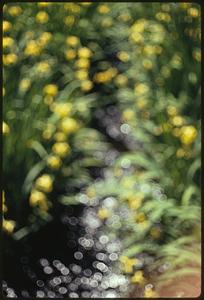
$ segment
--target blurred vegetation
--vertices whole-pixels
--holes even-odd
[[[3,166],[4,213],[3,229],[14,238],[19,239],[51,219],[58,205],[71,205],[83,202],[98,209],[98,217],[104,225],[104,232],[120,236],[124,251],[121,255],[119,264],[132,283],[144,285],[145,271],[139,264],[139,255],[146,252],[153,257],[153,262],[147,265],[147,271],[151,272],[168,263],[168,269],[179,272],[179,267],[194,263],[186,272],[193,272],[193,267],[200,264],[199,246],[200,242],[200,181],[201,125],[200,121],[201,77],[201,48],[200,8],[198,4],[184,3],[48,3],[43,2],[6,4],[3,9]],[[161,284],[172,276],[171,272],[160,271]],[[154,296],[154,290],[145,290],[145,297]]]

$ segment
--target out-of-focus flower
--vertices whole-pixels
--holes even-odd
[[[85,68],[85,69],[89,68],[90,64],[90,61],[88,59],[82,58],[78,60],[77,60],[75,64],[76,67],[79,68]]]
[[[187,12],[190,17],[195,18],[199,17],[200,15],[200,13],[198,9],[194,7],[192,7],[188,9]]]
[[[3,121],[2,128],[3,135],[4,133],[5,135],[9,133],[10,132],[10,128],[9,128],[8,124]]]
[[[16,223],[15,221],[11,220],[9,220],[3,219],[3,225],[2,223],[3,227],[3,230],[7,232],[9,234],[11,234],[13,231],[15,227]]]
[[[24,52],[26,56],[36,56],[40,55],[42,49],[41,48],[37,42],[38,41],[32,40],[30,40],[27,44],[25,48]]]
[[[129,258],[126,256],[121,256],[120,259],[121,265],[122,263],[121,267],[122,271],[124,271],[126,273],[132,273],[133,271],[134,266],[137,264],[138,260],[135,258]]]
[[[176,115],[178,116],[173,116],[172,120],[171,118],[171,123],[175,126],[182,126],[183,125],[185,121],[183,117]]]
[[[6,32],[10,30],[12,26],[12,24],[8,21],[3,21],[2,28],[4,33],[5,32]]]
[[[178,150],[177,148],[176,155],[178,158],[181,158],[185,156],[185,150],[183,148],[179,148]]]
[[[102,14],[106,14],[111,11],[110,10],[110,9],[107,5],[103,4],[104,5],[99,5],[97,8],[98,12]]]
[[[38,178],[35,183],[36,188],[39,189],[44,192],[48,193],[52,191],[53,187],[53,180],[50,175],[46,174],[44,174]]]
[[[144,59],[142,62],[143,67],[147,70],[149,70],[153,68],[153,65],[151,60],[149,59]]]
[[[8,9],[8,13],[13,17],[19,16],[22,12],[22,8],[19,6],[10,6]]]
[[[70,153],[71,149],[69,145],[67,144],[69,143],[63,142],[59,142],[55,143],[52,147],[52,150],[55,154],[61,156],[59,157],[64,157],[68,154]]]
[[[181,129],[181,133],[180,138],[182,143],[186,145],[189,145],[193,143],[197,136],[197,131],[195,127],[190,125],[188,126],[183,126]]]
[[[74,49],[70,49],[66,51],[64,52],[66,53],[64,53],[67,60],[73,60],[76,56],[76,51]]]
[[[29,200],[29,202],[31,206],[35,206],[39,205],[40,209],[44,211],[47,211],[49,207],[47,198],[45,194],[44,193],[37,190],[33,190],[31,193]]]
[[[61,159],[60,158],[60,157],[53,155],[52,155],[48,157],[47,162],[48,166],[53,169],[59,169],[62,163]]]
[[[3,209],[3,213],[8,211],[7,207],[5,203],[5,194],[3,190],[2,193],[2,199]]]
[[[19,84],[19,87],[20,91],[26,91],[30,88],[31,84],[31,80],[26,78],[25,78],[21,80]]]
[[[134,195],[127,198],[130,209],[136,209],[140,207],[144,198],[144,194],[142,193],[137,193]]]
[[[154,228],[151,228],[150,232],[150,236],[154,239],[158,239],[161,235],[161,231],[160,228],[156,227],[152,227]]]
[[[142,212],[138,213],[137,212],[135,219],[137,223],[141,223],[145,221],[146,219],[146,217],[144,213]]]
[[[94,75],[93,80],[98,83],[105,83],[110,81],[116,76],[118,72],[116,68],[110,68],[105,71],[99,72]]]
[[[137,270],[131,278],[131,282],[134,283],[143,284],[145,281],[145,279],[142,271],[140,269],[138,272]]]
[[[54,102],[54,100],[53,96],[49,95],[45,95],[43,99],[44,103],[49,106],[53,104],[52,103]]]
[[[62,118],[67,117],[70,113],[72,109],[72,104],[70,103],[54,103],[53,105],[52,103],[51,109],[57,116],[58,114],[58,117]]]
[[[196,61],[200,62],[201,60],[201,50],[199,49],[195,49],[193,52],[193,56]]]
[[[67,137],[67,135],[65,133],[61,132],[56,132],[54,136],[54,139],[58,142],[62,142],[66,141]]]
[[[141,95],[148,93],[149,89],[148,85],[143,83],[138,83],[140,84],[136,84],[135,87],[134,92],[135,90],[135,94],[140,96]]]
[[[84,80],[88,78],[88,71],[84,69],[83,69],[76,71],[75,76],[75,77],[80,80]]]
[[[135,119],[135,113],[133,109],[127,108],[129,109],[125,109],[122,114],[122,119],[125,121],[130,121]]]
[[[105,208],[100,208],[98,211],[97,216],[102,220],[106,219],[110,216],[110,212]]]
[[[51,3],[53,2],[39,2],[37,3],[38,7],[42,8],[47,7],[53,4]]]
[[[120,74],[116,76],[114,82],[115,80],[115,84],[122,87],[122,86],[126,86],[128,82],[128,78],[124,75],[122,74]]]
[[[85,47],[81,47],[83,48],[79,48],[78,51],[78,56],[81,58],[90,58],[92,56],[92,52],[89,48]]]
[[[86,195],[90,198],[94,198],[96,195],[96,190],[92,187],[88,187],[86,190]]]
[[[13,46],[14,44],[14,40],[10,37],[3,37],[3,41],[2,42],[3,48],[9,48]]]
[[[103,27],[107,27],[107,28],[112,26],[113,22],[111,17],[105,17],[107,18],[103,18],[101,22],[101,24]]]
[[[42,47],[46,46],[49,41],[50,43],[50,41],[52,38],[52,33],[48,32],[43,32],[38,39],[38,44]]]
[[[123,62],[125,62],[129,61],[130,57],[128,53],[124,51],[121,51],[117,53],[117,57]]]
[[[167,106],[167,111],[168,115],[173,116],[177,115],[178,111],[176,107],[172,105],[168,105],[170,106]]]
[[[17,55],[13,53],[9,53],[11,54],[3,55],[3,64],[6,65],[12,65],[16,63],[18,59]]]
[[[149,289],[145,289],[144,296],[144,298],[159,298],[159,295],[151,288],[147,288]]]
[[[171,16],[167,13],[162,12],[158,12],[157,14],[156,12],[156,18],[157,20],[167,22],[167,23],[171,21]]]
[[[75,132],[79,129],[79,126],[76,120],[72,118],[66,118],[62,120],[60,124],[60,128],[62,131],[63,132],[67,134],[71,134]]]
[[[81,81],[81,90],[86,92],[91,90],[93,86],[93,83],[89,80],[85,80]]]
[[[65,25],[70,26],[72,26],[73,25],[75,21],[75,17],[71,15],[67,16],[64,18],[64,21]]]
[[[39,11],[36,16],[36,20],[38,23],[43,24],[47,23],[49,19],[49,15],[44,11]]]
[[[58,89],[57,85],[53,84],[49,84],[45,86],[43,90],[43,93],[54,97],[58,93]]]
[[[38,72],[42,74],[45,74],[50,72],[51,70],[50,64],[49,63],[45,61],[46,62],[42,62],[38,63],[36,67],[37,71]]]
[[[70,36],[68,37],[67,37],[66,41],[67,45],[75,47],[75,46],[79,44],[79,38],[75,36]]]

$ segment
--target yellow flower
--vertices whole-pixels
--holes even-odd
[[[88,78],[88,74],[87,70],[82,70],[84,69],[76,71],[75,76],[76,78],[80,80],[84,80]]]
[[[75,64],[77,68],[86,68],[84,69],[89,68],[90,65],[90,61],[88,59],[84,58],[79,58],[81,59],[77,60]]]
[[[3,225],[2,223],[3,227],[3,230],[7,232],[9,234],[11,234],[13,231],[15,227],[16,223],[15,221],[11,220],[9,220],[3,219]]]
[[[116,76],[115,79],[115,83],[119,86],[126,86],[128,82],[128,78],[124,75],[122,74],[120,74]]]
[[[131,278],[131,282],[133,283],[137,283],[142,284],[145,282],[145,279],[142,271],[140,269],[138,272],[137,270]]]
[[[46,62],[42,62],[38,63],[36,67],[37,71],[38,72],[42,74],[45,74],[50,72],[51,70],[51,68],[48,62],[44,61]]]
[[[14,40],[12,38],[8,37],[3,37],[3,41],[2,42],[3,48],[9,48],[13,46],[14,42]]]
[[[195,127],[190,125],[191,126],[183,126],[181,129],[181,134],[180,138],[182,143],[186,145],[189,145],[193,143],[196,138],[197,134],[197,131]]]
[[[64,53],[67,60],[71,60],[75,58],[76,56],[76,51],[74,49],[70,49],[66,51],[64,52],[66,53]]]
[[[6,32],[10,30],[12,26],[10,22],[6,21],[3,21],[3,32]]]
[[[81,81],[81,90],[86,92],[92,89],[93,85],[93,83],[89,80],[85,80]]]
[[[63,142],[58,142],[53,145],[52,150],[55,154],[61,156],[59,157],[64,157],[68,154],[69,154],[71,150],[69,145],[67,143]]]
[[[57,142],[61,142],[66,141],[67,137],[65,133],[61,132],[57,132],[54,136],[54,138]]]
[[[139,212],[141,213],[136,214],[136,222],[139,223],[143,223],[146,219],[146,217],[144,213],[143,212]]]
[[[129,57],[130,58],[128,53],[124,51],[121,51],[117,53],[117,57],[123,62],[125,62],[129,61]]]
[[[47,23],[49,19],[49,15],[44,11],[39,11],[36,16],[36,20],[38,23],[43,24]]]
[[[145,84],[144,83],[140,83],[135,85],[135,89],[134,90],[136,95],[140,95],[145,94],[149,91],[149,87]]]
[[[161,234],[161,230],[157,227],[153,227],[150,231],[150,234],[152,238],[157,239],[159,238]]]
[[[40,36],[38,40],[38,44],[43,47],[43,46],[47,45],[47,44],[52,38],[52,33],[48,32],[43,32]]]
[[[54,100],[53,96],[49,95],[45,95],[43,99],[44,103],[49,106],[51,106]]]
[[[3,213],[8,211],[7,207],[5,203],[5,194],[3,190],[2,193],[2,199],[3,209]]]
[[[103,4],[104,5],[99,5],[97,8],[98,12],[102,14],[105,14],[109,12],[110,10],[110,9],[107,5]]]
[[[28,56],[38,56],[41,52],[41,48],[35,40],[32,40],[28,42],[24,51],[25,55]]]
[[[122,116],[123,120],[126,121],[130,121],[135,119],[135,114],[134,110],[130,109],[127,109],[123,111]]]
[[[147,70],[149,70],[153,68],[153,65],[150,59],[145,59],[142,61],[143,67]]]
[[[172,105],[170,105],[167,107],[167,111],[168,115],[173,116],[175,116],[178,112],[176,107]]]
[[[53,169],[59,169],[62,163],[61,159],[57,156],[53,155],[52,155],[48,157],[47,162],[48,166]]]
[[[110,216],[110,212],[105,208],[100,208],[98,211],[97,215],[100,219],[104,220],[102,219],[106,219]]]
[[[183,148],[179,148],[176,152],[176,156],[179,158],[181,158],[185,156],[185,150]]]
[[[144,296],[144,298],[157,298],[160,296],[152,289],[145,289]]]
[[[43,7],[41,8],[46,7],[47,7],[51,5],[53,3],[51,2],[38,2],[37,5],[38,3],[38,7]]]
[[[168,13],[158,12],[156,15],[156,19],[160,21],[169,22],[171,21],[171,17]]]
[[[16,63],[18,59],[17,55],[13,53],[11,53],[7,55],[3,55],[3,64],[6,65],[11,65]]]
[[[70,26],[72,26],[73,25],[75,21],[75,17],[71,15],[67,16],[64,18],[64,21],[65,25]]]
[[[47,198],[45,194],[44,193],[37,190],[33,190],[31,193],[29,200],[29,202],[31,206],[35,206],[40,202],[47,200]]]
[[[147,103],[147,99],[143,98],[139,98],[139,100],[138,98],[136,104],[139,109],[144,109],[146,107]]]
[[[144,194],[142,193],[137,193],[134,195],[129,197],[128,199],[129,207],[132,209],[136,209],[140,207],[142,203],[142,201],[144,198]]]
[[[78,52],[78,56],[81,58],[90,58],[92,56],[92,52],[89,48],[85,47],[83,47],[79,49]]]
[[[9,128],[8,124],[6,124],[3,120],[2,129],[3,134],[5,134],[5,135],[9,133],[10,132],[10,128]]]
[[[176,115],[178,116],[174,116],[171,120],[171,123],[175,126],[182,126],[184,124],[184,120],[183,117]]]
[[[96,196],[96,192],[94,188],[92,187],[88,187],[86,191],[86,195],[90,198],[94,198]]]
[[[48,193],[52,191],[53,187],[53,180],[50,175],[46,174],[45,174],[41,176],[36,180],[35,184],[37,188],[44,192],[47,192]]]
[[[20,15],[22,11],[21,7],[19,6],[10,6],[8,9],[8,13],[12,16],[14,17]]]
[[[75,132],[79,129],[79,126],[76,120],[72,118],[66,118],[61,121],[60,128],[62,131],[63,132],[67,134],[71,134]]]
[[[122,262],[122,267],[121,265],[123,272],[128,273],[132,273],[133,271],[134,266],[137,264],[138,260],[135,258],[131,258],[133,259],[126,257],[128,256],[121,256],[120,259],[121,264]]]
[[[63,118],[69,115],[72,109],[72,104],[70,103],[55,103],[51,106],[51,110],[57,115],[59,116],[57,117]]]
[[[195,49],[193,52],[193,57],[196,61],[200,62],[201,60],[201,50],[199,49]]]
[[[109,68],[108,70],[96,73],[94,76],[93,80],[98,83],[103,83],[111,81],[117,74],[118,72],[116,68]]]
[[[102,20],[101,26],[102,25],[104,27],[111,27],[113,23],[112,18],[108,17],[107,17],[103,19]]]
[[[31,85],[31,80],[26,78],[25,78],[21,80],[19,85],[19,89],[22,91],[27,91]]]
[[[45,86],[43,90],[44,94],[46,94],[54,97],[58,93],[58,89],[57,85],[53,84],[49,84]]]
[[[75,36],[69,36],[66,40],[67,45],[73,46],[73,47],[77,45],[78,43],[79,45],[79,38]]]
[[[187,10],[188,15],[194,18],[195,18],[199,17],[200,13],[198,9],[194,7],[192,7]]]

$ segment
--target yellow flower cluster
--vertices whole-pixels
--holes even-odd
[[[55,103],[51,106],[51,110],[60,118],[64,118],[71,114],[72,108],[72,104],[70,103]]]
[[[131,278],[131,282],[134,283],[139,284],[143,284],[145,283],[145,279],[142,271],[140,269],[138,272],[137,270]]]
[[[65,157],[66,155],[70,153],[71,149],[68,143],[64,142],[59,142],[55,143],[52,147],[52,151],[57,155],[61,157]]]
[[[13,231],[16,225],[16,222],[12,220],[9,220],[3,219],[3,225],[2,223],[3,227],[4,232],[5,231],[9,234],[11,234]]]
[[[27,56],[39,56],[41,53],[43,49],[51,39],[52,38],[52,34],[49,32],[43,32],[37,40],[32,39],[28,41],[25,48],[24,53]]]
[[[6,135],[10,132],[10,128],[9,128],[8,124],[3,121],[2,128],[3,135]]]
[[[105,208],[100,208],[98,211],[97,216],[102,220],[106,219],[110,216],[110,212]]]
[[[118,71],[116,68],[113,67],[106,70],[107,71],[102,71],[95,74],[93,78],[94,81],[98,83],[105,83],[109,82],[117,75]]]
[[[134,266],[138,263],[138,260],[135,258],[129,258],[126,256],[121,256],[120,259],[122,271],[126,273],[132,273],[133,271]]]
[[[52,191],[53,187],[53,180],[50,175],[46,174],[45,174],[41,176],[36,180],[35,184],[36,188],[44,192],[49,193]]]

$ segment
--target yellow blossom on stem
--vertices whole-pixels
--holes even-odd
[[[3,37],[3,39],[2,43],[3,49],[12,47],[14,43],[14,40],[10,37]]]
[[[22,8],[19,6],[11,6],[8,8],[8,12],[11,16],[15,17],[21,14],[22,12]]]
[[[64,55],[65,53],[65,58],[68,60],[73,60],[76,56],[77,53],[76,52],[74,49],[70,49],[66,51],[65,51]]]
[[[137,270],[131,278],[131,282],[134,283],[143,284],[145,281],[145,279],[142,271],[140,269],[138,272]]]
[[[78,122],[75,119],[71,118],[66,118],[62,120],[60,124],[60,129],[66,134],[71,134],[77,131],[79,128]]]
[[[47,162],[48,166],[52,169],[59,169],[62,164],[62,162],[60,158],[60,157],[53,155],[52,155],[48,157]]]
[[[106,219],[110,216],[110,212],[105,208],[100,208],[98,211],[97,216],[101,219],[103,220]]]
[[[9,133],[10,132],[10,128],[9,128],[8,124],[3,121],[2,128],[3,135],[4,133],[5,135]]]
[[[51,110],[57,115],[58,115],[59,118],[63,118],[69,115],[72,109],[72,104],[70,103],[55,103],[51,106]]]
[[[79,38],[75,36],[70,36],[68,37],[67,37],[66,41],[67,45],[75,47],[73,46],[76,46],[78,43],[79,45]]]
[[[122,256],[120,257],[120,261],[122,265],[122,267],[121,265],[123,271],[126,273],[132,273],[133,271],[134,266],[137,264],[138,260],[135,258],[129,258],[126,256]]]
[[[48,193],[52,191],[53,187],[53,180],[50,175],[46,174],[44,174],[38,178],[35,183],[36,188],[39,189],[44,192]]]
[[[54,138],[57,142],[61,142],[66,141],[67,137],[67,135],[65,133],[61,132],[56,132],[54,136]]]
[[[85,47],[83,47],[79,49],[78,52],[78,56],[81,58],[90,58],[92,56],[92,52],[89,48]]]
[[[85,80],[81,81],[81,90],[86,92],[92,89],[93,85],[93,83],[89,80]]]
[[[99,5],[97,9],[100,14],[107,14],[110,10],[110,9],[107,5],[103,4],[104,5]]]
[[[3,25],[2,23],[3,27],[3,32],[6,32],[10,30],[12,26],[10,22],[6,21],[3,21]]]
[[[195,127],[190,125],[188,126],[183,126],[181,129],[181,134],[180,138],[182,143],[186,145],[189,145],[193,143],[197,136],[197,131]]]
[[[45,86],[43,90],[44,94],[46,94],[54,97],[58,93],[58,89],[57,85],[53,84],[49,84]]]
[[[55,154],[61,156],[59,157],[64,157],[68,154],[69,154],[71,150],[69,145],[67,144],[69,143],[62,142],[58,142],[56,143],[52,146],[52,150]]]
[[[36,17],[36,21],[41,24],[43,24],[47,23],[49,19],[49,15],[44,11],[41,11],[37,13]]]
[[[16,223],[15,221],[11,220],[9,220],[3,219],[3,225],[2,223],[3,227],[3,230],[7,232],[9,234],[11,234],[13,231],[15,227]]]

